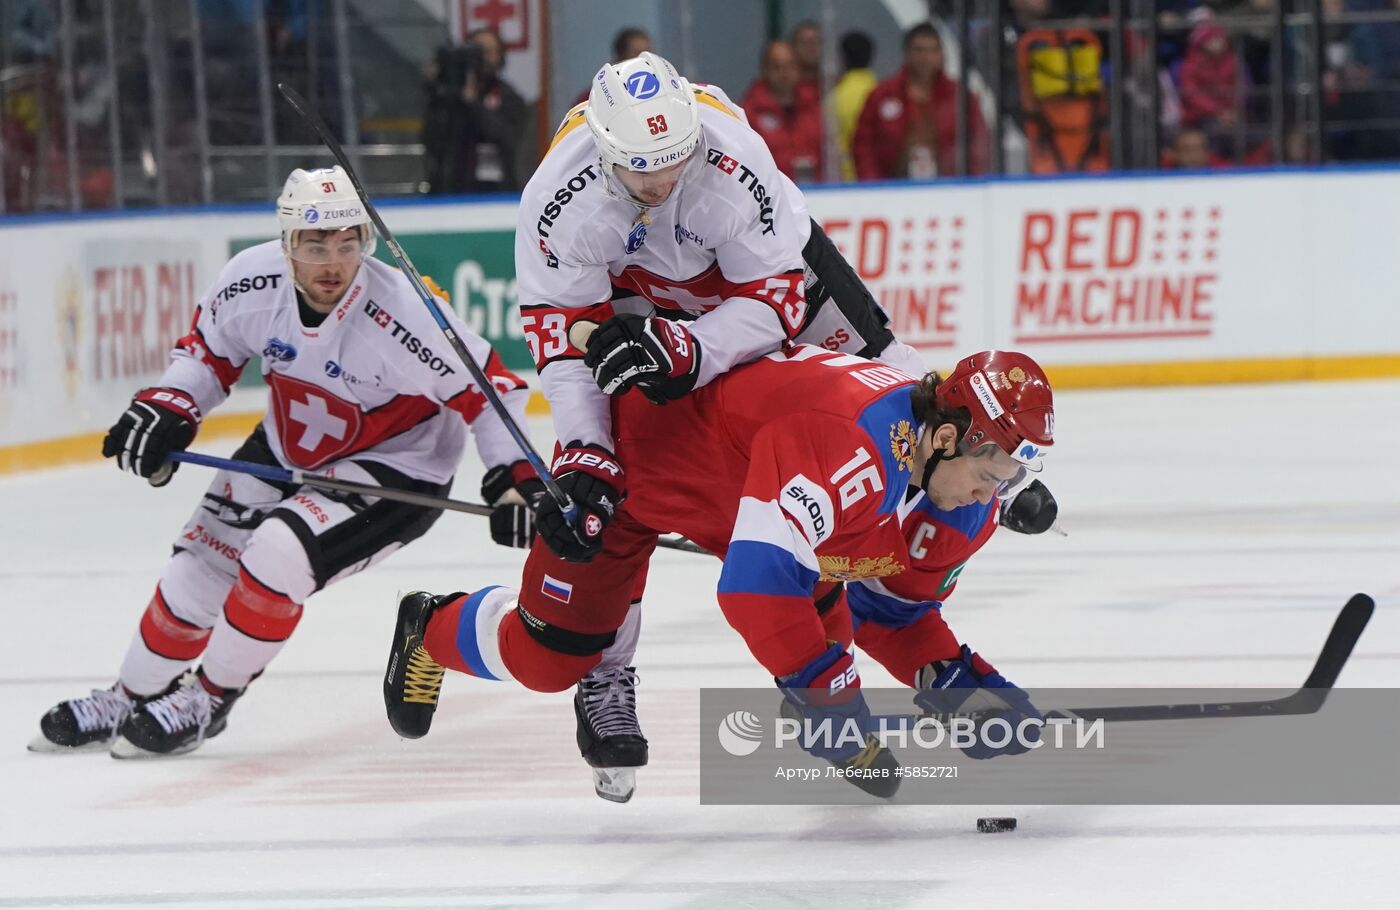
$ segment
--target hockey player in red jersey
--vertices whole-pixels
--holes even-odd
[[[233,258],[199,302],[190,333],[180,340],[157,387],[140,390],[103,441],[103,455],[158,486],[167,482],[176,465],[166,457],[193,442],[203,416],[222,403],[250,358],[259,354],[270,396],[266,417],[236,453],[238,459],[287,468],[313,469],[360,483],[445,496],[464,453],[468,424],[486,466],[482,495],[499,505],[491,521],[496,541],[521,546],[529,539],[526,501],[542,487],[502,422],[440,335],[436,324],[404,275],[370,256],[375,242],[369,218],[342,168],[292,172],[277,203],[282,238],[247,249]],[[119,758],[187,752],[224,729],[232,705],[278,653],[299,622],[307,598],[327,585],[362,570],[425,534],[441,511],[369,497],[336,494],[220,471],[180,535],[111,688],[59,703],[43,716],[35,752],[108,747]],[[444,307],[454,330],[486,372],[517,422],[523,422],[528,391],[489,347]],[[198,672],[181,675],[198,658]]]
[[[731,368],[794,341],[877,359],[917,377],[925,371],[919,355],[892,335],[886,315],[809,213],[801,193],[777,167],[763,139],[749,127],[746,113],[715,86],[691,85],[663,57],[644,55],[599,68],[587,101],[569,112],[523,194],[515,238],[522,325],[553,409],[556,435],[577,456],[614,452],[607,398],[637,387],[656,400],[681,397]],[[639,578],[633,607],[596,671],[582,680],[574,699],[580,750],[594,767],[644,766],[648,749],[636,716],[634,660],[643,583]],[[547,544],[569,559],[586,559],[596,552],[610,516],[588,497],[617,498],[632,466],[619,459],[619,476],[569,492],[592,517],[581,536],[550,499],[540,501]],[[1053,502],[1036,483],[1018,503],[1023,513],[1034,497],[1038,519],[1053,518]],[[603,323],[586,345],[577,344],[583,323]]]
[[[938,612],[960,569],[995,529],[999,493],[1020,480],[1053,442],[1053,401],[1045,375],[1028,356],[988,351],[963,360],[945,380],[932,373],[917,383],[896,369],[803,345],[736,369],[684,398],[660,408],[634,393],[614,399],[611,415],[618,460],[601,450],[560,454],[554,467],[560,476],[577,473],[577,485],[614,482],[622,459],[630,465],[628,494],[617,502],[600,553],[586,565],[563,560],[537,541],[526,564],[520,590],[489,586],[468,594],[413,594],[402,601],[385,688],[386,708],[395,730],[410,738],[428,732],[444,667],[488,679],[512,679],[541,692],[569,688],[595,665],[624,617],[659,532],[677,532],[725,558],[718,591],[721,610],[798,710],[869,719],[848,647],[853,640],[918,692],[919,703],[948,710],[969,703],[1010,715],[1035,715],[1027,698],[952,634]],[[876,755],[878,750],[851,749],[822,756],[843,762]],[[834,697],[814,700],[807,690],[829,691]],[[846,596],[823,596],[844,581]]]

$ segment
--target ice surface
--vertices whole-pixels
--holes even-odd
[[[630,805],[600,801],[574,746],[569,696],[542,696],[451,676],[431,736],[400,742],[385,723],[379,689],[397,591],[512,583],[522,558],[490,544],[483,520],[448,514],[428,536],[380,566],[314,598],[293,641],[231,714],[229,731],[190,756],[161,762],[114,762],[104,755],[38,756],[23,749],[50,704],[110,683],[172,541],[209,476],[188,465],[160,491],[105,464],[0,479],[3,525],[0,704],[0,907],[552,907],[587,908],[872,907],[1230,907],[1396,906],[1400,810],[1394,807],[703,807],[697,804],[697,687],[770,684],[721,617],[711,594],[718,565],[705,557],[659,551],[651,575],[641,649],[641,712],[653,755]],[[1400,444],[1400,382],[1368,382],[1065,393],[1058,397],[1058,443],[1044,477],[1058,497],[1069,538],[1000,535],[970,564],[945,612],[954,629],[1017,681],[1030,686],[1167,685],[1297,686],[1341,605],[1355,590],[1374,594],[1379,610],[1341,679],[1342,686],[1400,685],[1400,499],[1392,465]],[[1015,834],[975,834],[978,815],[1017,815]],[[474,499],[479,465],[465,466],[455,494]],[[207,441],[199,448],[227,455],[234,441]],[[890,682],[866,660],[866,685]]]

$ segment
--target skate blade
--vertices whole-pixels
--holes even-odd
[[[618,803],[626,803],[634,796],[636,784],[635,768],[593,768],[592,772],[596,794],[603,799]]]
[[[73,754],[103,752],[108,750],[109,742],[105,740],[98,740],[79,746],[62,746],[49,740],[41,733],[27,745],[27,751],[32,753],[53,754]]]
[[[119,737],[110,747],[110,754],[112,758],[120,760],[150,760],[168,758],[185,754],[194,751],[202,742],[197,740],[168,752],[154,752],[140,748],[123,737]]]

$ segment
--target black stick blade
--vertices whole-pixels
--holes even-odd
[[[1359,593],[1352,596],[1338,616],[1313,669],[1304,684],[1304,688],[1332,688],[1374,611],[1374,600],[1366,594]]]

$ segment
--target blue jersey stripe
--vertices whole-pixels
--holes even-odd
[[[900,386],[881,396],[863,409],[857,421],[869,437],[875,452],[882,462],[886,484],[883,499],[877,512],[882,515],[894,512],[903,500],[910,478],[909,469],[896,453],[894,446],[896,429],[901,421],[907,422],[911,431],[917,432],[919,424],[914,416],[910,399],[914,386]]]
[[[477,615],[482,602],[487,595],[501,586],[489,586],[474,593],[466,600],[460,613],[456,639],[456,645],[459,653],[472,675],[482,679],[499,680],[487,667],[482,657],[477,639]]]
[[[931,601],[911,603],[874,591],[857,581],[846,584],[847,598],[852,614],[861,621],[870,621],[884,626],[899,627],[911,624],[929,612],[940,607],[939,602]]]
[[[747,540],[735,540],[729,545],[718,586],[718,594],[756,594],[782,596],[809,596],[818,578],[818,573],[801,564],[793,553],[774,544]]]

